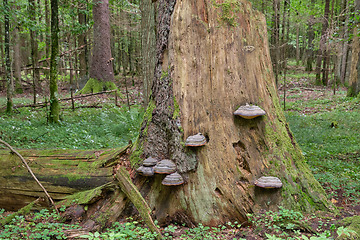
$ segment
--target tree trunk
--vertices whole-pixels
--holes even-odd
[[[272,31],[272,41],[271,41],[273,49],[272,57],[274,69],[276,87],[278,84],[278,77],[280,73],[280,45],[279,41],[280,27],[280,1],[278,0],[273,0],[273,11],[274,9],[273,21],[274,25]]]
[[[13,93],[13,81],[11,75],[11,70],[10,49],[10,23],[9,19],[10,13],[10,8],[7,0],[3,0],[3,4],[5,12],[4,19],[4,31],[5,59],[5,72],[7,87],[7,105],[6,112],[10,114],[13,110],[13,99],[12,101]]]
[[[20,30],[19,32],[20,27],[19,24],[15,24],[12,36],[13,36],[13,66],[14,78],[15,92],[18,93],[23,93],[23,91],[21,83],[21,64],[20,47],[21,49],[20,40],[20,36],[19,38]],[[17,22],[17,20],[15,16],[14,22]],[[15,9],[19,10],[19,7],[15,7]]]
[[[312,175],[291,132],[280,107],[270,60],[265,20],[261,14],[251,8],[250,3],[243,1],[231,3],[229,15],[223,13],[230,3],[192,0],[181,1],[169,0],[158,0],[156,14],[156,53],[152,92],[140,135],[131,159],[135,165],[150,156],[160,159],[170,159],[176,162],[177,170],[187,181],[183,186],[169,187],[161,185],[163,177],[158,175],[149,179],[139,175],[135,180],[142,193],[148,201],[155,217],[162,223],[174,220],[179,223],[195,224],[199,222],[210,225],[236,220],[241,222],[247,219],[246,214],[263,209],[275,209],[279,206],[306,211],[317,209],[328,209],[333,206],[327,201],[322,188]],[[232,115],[238,106],[246,103],[258,104],[266,111],[267,116],[248,120],[239,118]],[[267,190],[254,186],[254,181],[260,177],[269,175],[279,177],[284,185],[280,190]],[[185,147],[184,142],[187,137],[202,132],[207,139],[207,145],[197,148]]]
[[[308,42],[306,50],[306,63],[305,70],[309,72],[311,72],[313,69],[313,64],[312,66],[314,59],[314,46],[313,42],[315,35],[313,27],[314,16],[311,15],[308,21],[308,25],[307,36]]]
[[[97,150],[22,150],[18,151],[27,161],[33,172],[49,193],[54,200],[59,201],[72,194],[81,191],[92,189],[112,181],[112,167],[103,167],[110,163],[126,150],[126,148],[121,149],[95,151]],[[15,211],[25,206],[39,197],[45,196],[41,189],[35,182],[25,167],[21,165],[21,160],[15,155],[6,150],[0,150],[0,161],[2,168],[0,168],[0,183],[2,187],[0,189],[0,208],[5,208],[6,210]]]
[[[326,48],[327,43],[328,39],[328,28],[329,24],[328,24],[330,9],[330,0],[325,0],[325,5],[323,22],[321,36],[317,58],[316,65],[316,84],[319,85],[327,85],[326,71],[328,54]],[[321,73],[323,73],[323,77],[321,80]],[[323,65],[323,68],[320,67]]]
[[[357,21],[353,31],[352,52],[351,67],[349,81],[349,86],[347,94],[347,96],[352,97],[358,96],[360,92],[360,38],[359,36],[360,22],[358,19]],[[356,1],[355,2],[355,13],[359,13],[360,11],[360,1],[358,0]]]
[[[94,0],[93,11],[94,26],[93,37],[93,52],[91,60],[91,65],[89,71],[89,76],[90,78],[87,83],[84,87],[80,92],[81,94],[92,93],[100,92],[104,90],[112,90],[117,88],[114,82],[114,76],[111,51],[110,32],[109,0]]]
[[[88,73],[88,68],[87,49],[88,49],[87,44],[87,36],[86,32],[82,32],[84,33],[79,34],[78,39],[78,45],[79,47],[84,46],[81,50],[79,54],[79,65],[80,69],[79,76],[81,78],[87,75]],[[87,23],[85,11],[86,11],[86,5],[83,3],[79,3],[80,5],[78,11],[78,20],[80,25],[84,25]]]
[[[58,92],[57,78],[58,76],[58,61],[59,51],[58,36],[59,32],[58,21],[58,0],[50,0],[51,6],[51,48],[50,71],[50,86],[49,84],[50,92],[50,110],[49,119],[50,123],[59,123],[60,108]]]
[[[151,90],[153,79],[155,64],[155,53],[156,39],[154,15],[155,10],[155,6],[152,2],[152,0],[144,0],[140,2],[141,16],[142,21],[141,22],[141,52],[142,58],[141,58],[143,89],[144,106],[147,106]]]
[[[38,86],[40,78],[39,66],[38,62],[39,58],[38,47],[37,38],[37,34],[35,30],[33,29],[35,28],[37,24],[36,11],[36,4],[35,0],[29,0],[29,12],[30,18],[32,22],[32,25],[30,29],[30,33],[31,53],[31,58],[33,70],[33,103],[36,104],[37,98],[37,92],[40,88]]]

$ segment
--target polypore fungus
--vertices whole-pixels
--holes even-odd
[[[169,186],[173,186],[180,185],[184,183],[184,181],[182,177],[179,173],[175,172],[175,173],[170,174],[165,177],[162,182],[163,185]]]
[[[137,171],[140,175],[147,176],[153,176],[154,174],[154,168],[152,167],[140,166],[137,170]]]
[[[255,105],[250,105],[246,103],[246,105],[244,106],[240,106],[234,113],[234,115],[242,116],[240,117],[247,119],[251,119],[260,116],[265,115],[266,113],[264,110],[259,107]]]
[[[158,163],[158,160],[152,157],[150,157],[146,159],[143,161],[143,166],[149,167],[154,166]]]
[[[176,170],[176,164],[172,161],[167,159],[163,159],[165,160],[162,160],[158,163],[157,164],[154,168],[154,172],[160,174],[170,174],[175,172]]]
[[[280,188],[282,187],[282,183],[280,179],[276,177],[268,176],[270,177],[265,177],[263,176],[255,181],[255,185],[258,187],[265,188]]]
[[[186,139],[185,146],[191,146],[193,147],[202,146],[206,144],[206,138],[200,133],[198,133],[198,134],[190,136]]]

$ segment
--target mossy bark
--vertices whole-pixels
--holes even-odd
[[[145,118],[139,138],[136,143],[133,160],[144,159],[150,156],[162,159],[170,159],[176,162],[178,170],[186,180],[186,184],[176,187],[161,186],[163,175],[147,179],[139,176],[134,180],[152,209],[155,218],[164,223],[170,221],[183,222],[189,225],[199,223],[215,225],[229,221],[246,221],[246,214],[263,209],[275,209],[280,205],[293,209],[310,212],[316,209],[327,210],[334,209],[332,204],[326,199],[324,190],[312,175],[288,126],[279,103],[269,54],[265,18],[246,1],[236,1],[237,11],[230,11],[226,5],[235,4],[234,1],[194,1],[157,0],[156,5],[156,63],[153,81],[152,93],[148,109],[149,117]],[[246,103],[256,104],[266,111],[266,116],[249,120],[236,117],[232,114],[237,108]],[[266,190],[255,187],[254,182],[258,177],[271,175],[279,177],[283,183],[283,188],[279,190]],[[206,146],[199,148],[185,148],[184,143],[186,138],[199,132],[206,136],[208,141]]]
[[[118,90],[118,89],[114,83],[110,81],[101,81],[94,78],[90,78],[85,85],[78,93],[79,94],[83,94],[96,93],[104,91],[113,90]]]
[[[49,119],[50,123],[58,123],[60,116],[60,106],[58,92],[57,80],[58,70],[57,71],[58,63],[59,50],[58,37],[59,32],[58,21],[58,0],[51,0],[51,47],[50,70],[50,108]]]

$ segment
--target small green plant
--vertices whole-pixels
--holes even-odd
[[[339,227],[336,232],[339,238],[346,239],[356,239],[357,236],[358,238],[358,234],[354,230],[347,228],[343,227]]]
[[[46,209],[42,209],[39,213],[33,213],[27,216],[17,216],[8,224],[6,224],[0,232],[0,239],[8,240],[17,239],[30,239],[28,240],[37,239],[45,240],[50,239],[66,239],[64,230],[79,228],[77,224],[70,225],[59,222],[60,216],[54,211],[50,211]]]

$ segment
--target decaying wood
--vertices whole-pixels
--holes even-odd
[[[26,161],[21,154],[20,154],[10,145],[6,142],[0,139],[0,143],[4,145],[10,149],[12,153],[16,154],[21,160],[26,167],[28,171],[36,182],[41,188],[44,192],[47,197],[58,214],[59,214],[59,211],[56,206],[53,200],[47,191],[44,187],[39,181],[29,166]]]
[[[157,239],[161,239],[162,237],[160,230],[156,227],[150,215],[151,214],[151,210],[146,202],[136,187],[132,182],[128,172],[125,168],[121,167],[122,168],[118,169],[115,176],[121,189],[126,195],[134,205],[138,211],[140,215],[149,228],[153,233],[157,233]]]
[[[123,148],[103,150],[17,150],[26,160],[34,173],[55,201],[59,201],[72,194],[82,191],[95,188],[110,182],[112,182],[112,176],[113,172],[112,167],[104,167],[105,164],[116,160],[113,156],[119,156],[127,150],[128,146]],[[24,165],[19,162],[16,156],[7,150],[0,150],[0,163],[2,167],[0,169],[0,207],[8,210],[15,211],[25,206],[39,197],[45,196],[41,189],[29,175]]]

